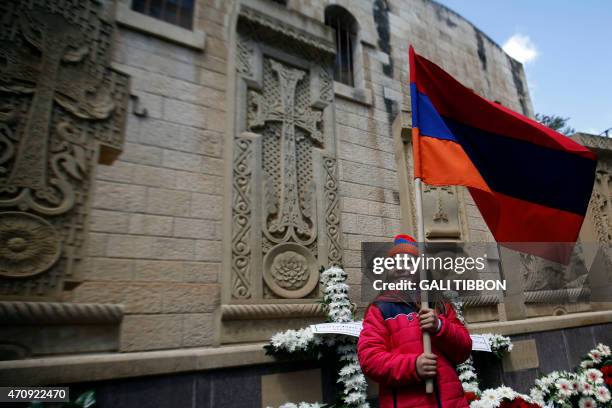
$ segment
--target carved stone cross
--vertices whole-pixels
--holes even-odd
[[[68,185],[63,185],[47,175],[49,143],[55,102],[78,119],[99,120],[107,119],[116,107],[108,89],[104,87],[101,78],[96,78],[90,70],[83,66],[88,53],[95,52],[85,40],[80,28],[60,14],[45,12],[41,8],[22,15],[18,24],[25,40],[22,47],[0,47],[0,60],[4,60],[0,70],[0,91],[15,94],[33,94],[23,130],[20,135],[14,164],[7,179],[2,180],[5,187],[19,192],[15,199],[2,202],[3,206],[18,204],[23,208],[36,208],[34,196],[41,198],[58,208],[69,209],[66,204],[73,192]],[[78,178],[80,171],[84,171],[84,160],[79,160],[77,166],[65,169]],[[69,123],[56,124],[58,133],[69,131]],[[30,48],[37,50],[38,54],[31,52]],[[61,192],[58,197],[56,189]]]
[[[288,67],[274,60],[269,60],[271,68],[278,77],[280,92],[280,98],[271,104],[264,100],[263,96],[255,92],[250,92],[256,107],[255,114],[250,117],[248,125],[251,130],[263,127],[268,122],[278,122],[282,123],[281,138],[281,166],[282,188],[280,192],[279,210],[276,218],[272,220],[269,226],[269,231],[283,235],[284,239],[292,236],[299,241],[297,235],[310,236],[310,227],[306,221],[299,202],[297,165],[296,160],[296,142],[302,137],[300,132],[296,137],[296,127],[305,131],[312,140],[320,144],[323,142],[323,137],[318,125],[321,120],[321,112],[316,111],[309,108],[300,108],[296,106],[295,99],[296,86],[304,77],[304,71]]]

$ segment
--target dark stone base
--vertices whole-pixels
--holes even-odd
[[[71,384],[71,397],[74,398],[86,390],[95,389],[99,408],[261,408],[262,395],[261,378],[264,375],[320,368],[323,403],[332,403],[339,392],[336,369],[330,362],[293,361],[262,365],[233,368],[160,376],[154,376],[89,383]],[[600,342],[612,345],[612,324],[598,325],[512,336],[513,340],[535,339],[540,363],[540,367],[516,372],[504,372],[501,361],[491,353],[477,352],[473,353],[477,371],[482,389],[498,386],[504,384],[520,392],[527,393],[537,377],[555,370],[569,370],[575,368],[582,356]],[[376,400],[371,400],[371,408],[377,408],[378,404]],[[23,404],[18,406],[27,407]]]

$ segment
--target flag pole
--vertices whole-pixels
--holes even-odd
[[[425,253],[425,239],[424,226],[423,211],[422,188],[421,190],[422,182],[420,178],[415,178],[415,186],[417,233],[417,238],[419,249],[419,255]],[[423,331],[423,347],[425,353],[431,353],[431,342],[430,333]],[[421,307],[429,308],[429,298],[427,290],[421,290]],[[433,393],[433,379],[427,379],[425,383],[426,393]],[[421,267],[419,272],[420,274],[420,281],[427,280],[427,268]]]

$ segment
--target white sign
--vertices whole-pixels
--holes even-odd
[[[472,350],[475,351],[483,351],[492,352],[489,341],[487,336],[481,335],[470,335],[470,336],[472,340]]]
[[[315,324],[310,326],[311,330],[316,334],[323,334],[327,333],[342,334],[351,336],[358,337],[362,329],[362,320],[357,322],[337,323],[329,323]]]
[[[337,323],[328,323],[316,324],[309,326],[314,334],[342,334],[357,337],[359,337],[362,327],[362,321],[357,322]],[[483,351],[492,352],[488,339],[489,338],[483,335],[470,335],[472,342],[472,351]]]

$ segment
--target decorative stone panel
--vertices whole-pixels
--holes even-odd
[[[276,317],[276,305],[283,304],[288,317],[305,317],[304,310],[311,310],[311,315],[320,315],[321,308],[304,306],[316,302],[320,297],[318,282],[320,268],[341,264],[342,259],[335,130],[334,126],[332,66],[334,47],[330,30],[321,24],[286,10],[271,10],[267,4],[256,2],[240,6],[235,45],[236,86],[234,135],[231,147],[233,160],[231,171],[231,217],[229,251],[225,273],[223,320],[249,319],[251,307],[267,317]],[[315,27],[307,32],[304,27]]]
[[[74,287],[78,282],[78,266],[82,257],[87,227],[92,175],[98,161],[110,163],[121,150],[128,98],[128,77],[110,68],[113,29],[114,2],[41,0],[26,1],[10,0],[0,4],[0,13],[3,17],[0,27],[0,297],[6,299],[22,299],[41,300],[60,299],[64,290]]]

